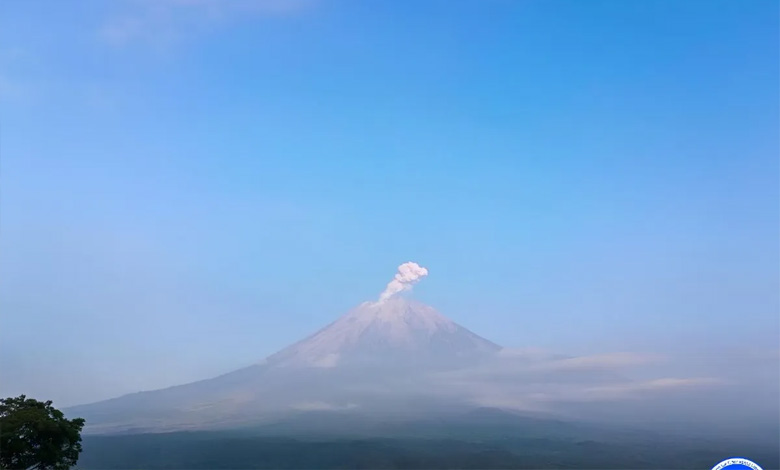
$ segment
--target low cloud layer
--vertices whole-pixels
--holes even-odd
[[[644,381],[639,381],[617,384],[612,384],[584,389],[582,395],[583,399],[605,400],[631,398],[639,398],[643,395],[649,393],[679,390],[691,390],[721,385],[727,382],[721,379],[710,377],[693,377],[691,378],[662,378]]]
[[[305,402],[291,406],[292,409],[303,411],[333,411],[346,410],[353,409],[359,406],[351,403],[342,405],[323,402]]]
[[[679,392],[684,393],[693,398],[701,391],[720,387],[728,382],[720,378],[707,376],[636,378],[644,375],[646,366],[663,362],[663,356],[624,352],[572,357],[566,357],[541,350],[504,350],[496,359],[468,368],[436,374],[431,377],[431,386],[469,395],[474,402],[483,406],[496,406],[521,410],[554,412],[566,404],[601,402],[630,401],[637,399],[661,399],[666,395]]]
[[[662,358],[657,355],[642,354],[626,352],[593,355],[559,359],[547,361],[540,363],[536,367],[540,369],[555,370],[580,370],[613,369],[626,368],[659,362]]]

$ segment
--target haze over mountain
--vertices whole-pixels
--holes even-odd
[[[492,359],[502,348],[450,320],[432,308],[402,295],[429,272],[414,262],[403,263],[376,302],[365,302],[321,330],[252,366],[208,380],[161,390],[134,394],[90,405],[75,407],[69,411],[86,416],[92,430],[115,430],[132,428],[150,430],[232,426],[262,421],[293,411],[358,409],[362,412],[410,411],[445,406],[463,398],[456,395],[442,402],[443,394],[429,392],[429,383],[434,373],[461,369]],[[420,406],[410,406],[411,401]]]
[[[501,347],[475,334],[444,316],[430,306],[397,295],[380,301],[364,303],[313,335],[269,357],[266,362],[273,367],[298,366],[328,367],[343,366],[389,364],[431,365],[436,364],[457,366],[470,359],[478,358],[499,351]]]
[[[614,445],[629,428],[699,439],[710,435],[766,444],[771,459],[745,445],[703,445],[711,453],[689,460],[689,468],[709,468],[726,454],[756,457],[764,469],[777,468],[780,433],[780,160],[780,4],[775,0],[734,1],[430,0],[414,1],[228,0],[5,1],[0,16],[0,355],[0,396],[50,400],[70,417],[86,417],[85,434],[106,446],[85,445],[84,468],[204,468],[313,468],[315,462],[335,468],[434,468],[429,456],[447,457],[439,468],[642,468],[677,468],[678,454],[655,460],[663,444],[642,434],[632,446]],[[276,438],[307,434],[415,435],[418,441],[379,451],[372,445],[280,446]],[[271,440],[230,446],[233,435],[250,430]],[[346,455],[368,460],[327,459],[332,448]],[[497,442],[468,446],[487,434]],[[207,446],[202,435],[222,435]]]
[[[218,427],[243,425],[275,418],[292,411],[335,410],[355,409],[366,413],[395,414],[458,405],[465,397],[457,393],[448,396],[430,388],[436,373],[458,370],[492,360],[502,348],[450,320],[431,307],[402,296],[428,271],[413,263],[405,263],[377,301],[363,303],[321,330],[252,366],[211,379],[161,390],[133,394],[93,404],[71,408],[70,412],[86,416],[92,430],[144,429],[151,430]]]
[[[625,369],[653,362],[656,358],[626,352],[580,357],[568,357],[541,351],[504,348],[453,322],[434,308],[403,295],[416,282],[427,274],[427,270],[414,263],[405,263],[377,301],[364,302],[319,331],[253,365],[210,379],[154,391],[140,392],[92,404],[70,408],[67,413],[87,418],[87,433],[166,431],[189,429],[226,429],[253,426],[304,426],[327,416],[340,422],[386,422],[418,420],[426,416],[459,414],[486,407],[550,418],[577,419],[609,414],[599,404],[607,404],[619,414],[648,413],[643,404],[689,396],[716,390],[723,382],[715,377],[656,377],[638,380],[624,376]]]
[[[365,302],[324,328],[307,338],[269,357],[264,363],[273,368],[295,366],[328,368],[337,366],[344,367],[389,365],[400,365],[422,367],[437,365],[463,366],[463,361],[479,358],[497,351],[502,348],[455,323],[432,308],[419,302],[402,297],[401,293],[409,289],[429,272],[412,261],[400,265],[397,273],[376,302]]]

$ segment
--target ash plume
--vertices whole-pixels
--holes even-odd
[[[411,289],[414,284],[424,277],[428,275],[428,270],[413,262],[408,262],[398,266],[398,271],[395,275],[393,280],[389,282],[385,290],[379,295],[379,302],[386,300],[396,294]]]

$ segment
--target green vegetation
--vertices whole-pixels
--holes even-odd
[[[333,469],[657,469],[696,469],[709,468],[736,450],[722,445],[676,444],[671,440],[665,443],[640,441],[615,443],[565,439],[530,438],[472,441],[437,438],[421,438],[309,439],[251,436],[232,433],[193,433],[182,433],[84,437],[85,453],[79,466],[81,470],[156,469],[272,469],[279,470],[302,469],[316,470]],[[771,449],[742,449],[740,453],[760,463],[765,470],[778,468],[778,453]]]
[[[22,395],[15,398],[7,398],[0,400],[0,468],[8,470],[26,469],[43,470],[67,470],[76,464],[82,449],[80,434],[85,421],[79,418],[70,420],[66,419],[61,411],[54,408],[51,401],[41,402]]]
[[[324,420],[325,416],[317,414],[276,427],[226,431],[84,436],[82,453],[82,419],[68,420],[49,403],[21,397],[0,400],[0,468],[7,470],[66,470],[78,464],[78,470],[147,470],[168,469],[209,470],[265,469],[269,470],[394,469],[482,469],[694,469],[709,468],[726,457],[740,455],[756,461],[766,470],[780,469],[780,457],[776,446],[761,445],[740,439],[729,442],[690,440],[650,433],[621,431],[542,420],[514,417],[484,409],[457,419],[421,421],[394,425],[385,422],[380,435],[356,419]],[[316,421],[322,425],[320,430],[313,425]]]

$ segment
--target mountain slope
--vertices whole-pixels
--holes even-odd
[[[269,357],[267,363],[276,366],[300,366],[333,367],[339,364],[344,365],[388,363],[392,361],[413,362],[417,364],[429,362],[446,363],[497,352],[501,347],[473,333],[445,317],[431,307],[415,301],[396,296],[377,303],[366,302],[311,336]]]
[[[409,413],[460,402],[454,393],[448,400],[428,390],[426,381],[432,372],[457,369],[494,356],[501,347],[473,333],[448,319],[429,306],[396,296],[379,303],[364,303],[313,335],[269,357],[261,363],[211,379],[155,391],[137,393],[93,404],[70,408],[67,413],[87,418],[87,432],[146,431],[219,428],[273,421],[289,413],[317,410],[353,410],[365,413],[391,413],[403,409]]]

